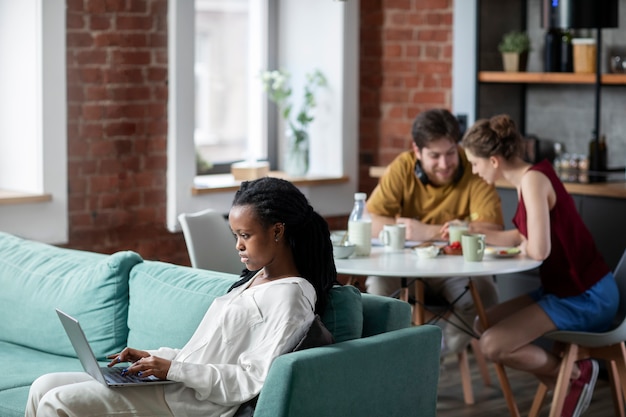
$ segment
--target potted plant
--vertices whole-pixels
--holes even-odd
[[[291,177],[300,177],[306,174],[309,166],[308,155],[309,145],[308,126],[314,119],[312,111],[316,106],[315,93],[317,88],[327,86],[327,80],[319,69],[305,75],[306,81],[302,103],[294,118],[292,118],[292,89],[289,84],[290,74],[286,71],[273,71],[266,71],[261,74],[261,80],[270,100],[277,104],[287,125],[287,152],[285,160],[285,170]]]
[[[527,33],[522,31],[510,31],[504,35],[501,41],[498,45],[498,49],[502,53],[504,70],[508,72],[521,72],[526,71],[527,60],[531,45],[530,39]]]

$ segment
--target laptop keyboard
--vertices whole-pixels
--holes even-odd
[[[139,377],[135,374],[126,374],[122,375],[123,367],[112,367],[110,368],[102,368],[106,378],[113,382],[117,383],[140,382],[149,382],[152,380],[149,378],[143,378]]]

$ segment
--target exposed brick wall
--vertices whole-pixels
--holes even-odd
[[[67,0],[67,39],[69,219],[69,247],[108,253],[128,249],[138,251],[145,259],[156,259],[185,264],[189,263],[182,234],[171,234],[165,227],[166,204],[167,126],[167,0]]]
[[[360,190],[370,193],[377,181],[368,177],[369,165],[387,165],[399,153],[409,148],[411,141],[410,129],[415,115],[427,109],[435,107],[451,108],[452,66],[452,32],[453,0],[361,0],[360,57],[360,149],[359,153],[360,169]]]
[[[155,259],[188,265],[189,261],[181,232],[173,234],[166,230],[167,58],[167,0],[67,0],[67,33],[69,220],[69,247],[107,253],[119,250],[135,250],[147,259]],[[451,107],[452,0],[361,0],[360,61],[360,108],[359,131],[360,190],[370,193],[376,183],[368,174],[369,165],[386,164],[410,145],[410,125],[416,113],[430,107]],[[332,229],[345,229],[347,215],[327,219]]]

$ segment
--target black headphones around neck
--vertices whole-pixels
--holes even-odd
[[[414,171],[415,175],[420,181],[424,185],[429,185],[429,179],[427,175],[423,170],[420,163],[419,158],[416,162]],[[463,177],[464,171],[464,167],[463,162],[459,157],[459,165],[453,181],[455,184]]]

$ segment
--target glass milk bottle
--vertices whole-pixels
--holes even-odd
[[[348,225],[348,241],[356,245],[355,252],[355,256],[369,256],[371,249],[371,245],[372,225],[371,218],[366,208],[366,193],[355,193],[354,198],[354,206],[349,218]]]

